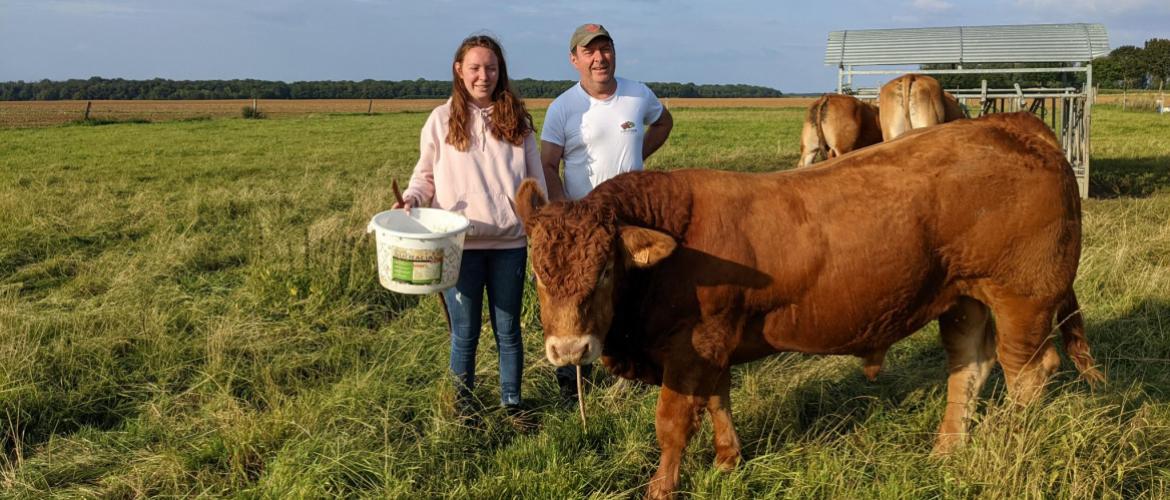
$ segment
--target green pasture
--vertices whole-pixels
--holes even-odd
[[[464,427],[452,416],[445,327],[436,300],[391,294],[376,284],[374,244],[364,231],[371,215],[391,205],[390,179],[406,180],[415,162],[424,112],[374,115],[324,115],[268,120],[229,119],[0,130],[0,497],[225,496],[255,498],[375,497],[380,498],[624,498],[640,496],[658,460],[653,418],[657,391],[598,373],[587,399],[589,426],[583,430],[575,410],[560,407],[550,365],[544,360],[535,298],[526,296],[524,398],[536,410],[537,429],[520,433],[495,406],[498,384],[494,343],[486,329],[479,352],[479,394],[486,406],[481,430]],[[993,375],[969,446],[942,460],[928,454],[945,402],[944,357],[933,325],[894,347],[877,382],[866,382],[855,358],[781,355],[734,369],[732,402],[746,463],[728,475],[714,470],[709,423],[692,443],[682,467],[682,495],[697,498],[1165,498],[1170,495],[1170,118],[1098,105],[1093,118],[1093,199],[1084,202],[1084,249],[1077,286],[1094,354],[1108,376],[1108,385],[1093,391],[1077,378],[1067,358],[1043,405],[1016,412],[1004,402],[1002,375]],[[796,162],[802,109],[679,109],[669,143],[648,162],[651,169],[694,167],[748,171],[787,169]]]

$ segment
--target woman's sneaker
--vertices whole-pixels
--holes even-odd
[[[537,429],[539,425],[535,413],[521,405],[504,405],[503,408],[507,419],[514,429],[518,432],[526,434]]]

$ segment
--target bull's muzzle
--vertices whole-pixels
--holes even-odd
[[[591,363],[601,356],[601,343],[594,334],[568,337],[552,337],[545,340],[546,357],[554,366],[563,366],[571,364],[583,365]]]

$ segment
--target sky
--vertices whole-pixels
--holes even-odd
[[[247,78],[284,81],[449,79],[453,52],[464,36],[491,33],[503,44],[511,78],[575,80],[578,75],[568,62],[568,37],[580,23],[602,23],[616,40],[618,76],[644,81],[754,84],[792,93],[830,91],[836,86],[836,68],[822,64],[828,33],[834,30],[1087,22],[1105,24],[1112,47],[1143,44],[1149,38],[1170,38],[1170,0],[869,0],[784,2],[763,0],[693,1],[689,0],[495,1],[431,0],[0,0],[0,81],[84,78],[168,79],[187,80]]]

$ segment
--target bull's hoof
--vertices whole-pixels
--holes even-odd
[[[674,491],[660,488],[656,488],[653,483],[647,491],[645,498],[647,500],[674,500]]]
[[[666,480],[666,478],[661,478],[656,474],[651,480],[645,496],[645,500],[670,500],[674,499],[675,484]]]
[[[723,472],[731,472],[737,467],[741,459],[740,453],[736,450],[735,452],[725,453],[717,453],[716,455],[714,464],[717,469]]]
[[[861,356],[863,360],[863,366],[862,370],[867,379],[871,382],[875,381],[881,369],[884,359],[886,353],[886,349],[881,349]]]
[[[965,434],[957,433],[940,433],[936,439],[934,446],[931,453],[932,457],[940,458],[948,456],[955,452],[965,441]]]

